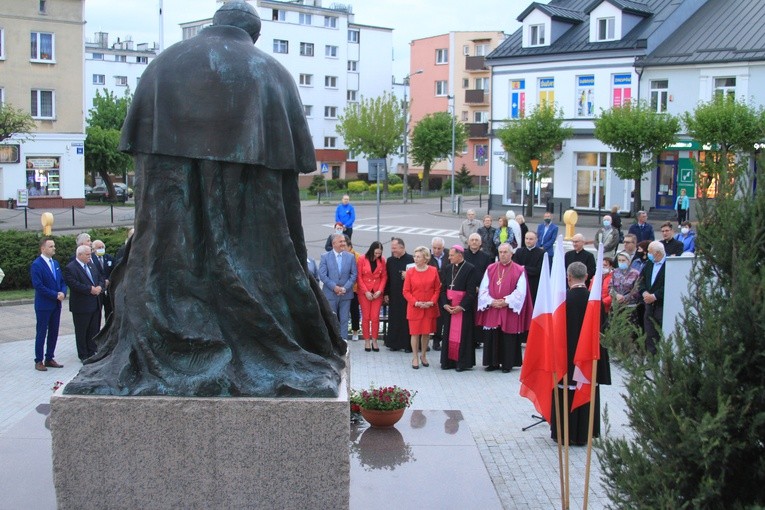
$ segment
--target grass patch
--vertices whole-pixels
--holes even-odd
[[[21,290],[6,290],[0,291],[0,301],[10,301],[24,299],[30,299],[34,298],[34,289],[23,289]]]

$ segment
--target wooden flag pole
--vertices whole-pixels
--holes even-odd
[[[564,383],[564,389],[563,404],[565,455],[565,494],[566,508],[569,508],[570,494],[569,462],[569,427],[570,419],[569,421],[568,388],[568,374],[566,374],[563,379]]]
[[[588,445],[586,459],[583,503],[583,509],[586,510],[588,505],[589,480],[590,474],[591,457],[594,422],[595,399],[596,387],[596,379],[598,359],[593,359],[592,362],[591,388],[590,392],[588,432]]]
[[[561,430],[560,403],[560,399],[557,384],[557,374],[554,370],[552,374],[553,384],[553,393],[555,413],[555,424],[554,424],[556,432],[559,462],[559,471],[561,498],[562,510],[568,510],[565,498],[565,490],[563,464],[562,435]]]

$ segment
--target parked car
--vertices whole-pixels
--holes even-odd
[[[114,185],[115,189],[119,187],[120,188],[127,194],[128,198],[133,198],[133,193],[134,195],[133,189],[127,186],[126,184],[122,183],[114,183]]]
[[[115,187],[115,197],[109,197],[106,185],[102,184],[92,188],[90,192],[86,192],[85,199],[91,201],[98,201],[103,202],[110,201],[127,202],[127,196],[126,191],[116,186]]]

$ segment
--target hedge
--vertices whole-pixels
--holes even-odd
[[[369,190],[369,184],[363,181],[358,180],[356,181],[352,181],[348,183],[347,187],[349,192],[356,193],[360,193],[365,192]]]
[[[0,290],[11,290],[28,289],[32,287],[29,271],[30,265],[39,254],[39,241],[42,236],[41,232],[24,232],[12,230],[0,231],[0,267],[5,272],[5,277],[0,286]],[[100,239],[105,243],[107,252],[114,255],[127,238],[128,226],[114,229],[92,229],[87,231],[93,240]],[[76,245],[76,234],[70,235],[53,235],[56,245],[56,253],[54,257],[63,268],[68,263],[75,251]]]

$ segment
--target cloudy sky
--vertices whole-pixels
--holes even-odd
[[[487,30],[511,33],[518,28],[517,16],[530,2],[519,0],[341,0],[337,2],[352,5],[356,23],[393,28],[394,61],[394,73],[400,80],[408,71],[409,41],[453,31]],[[134,0],[130,1],[100,0],[85,0],[86,37],[91,41],[95,32],[104,31],[110,33],[110,41],[129,36],[137,43],[159,41],[159,0]],[[179,23],[210,18],[220,4],[214,0],[163,0],[165,47],[181,39]],[[328,7],[337,0],[323,0],[323,6]]]

